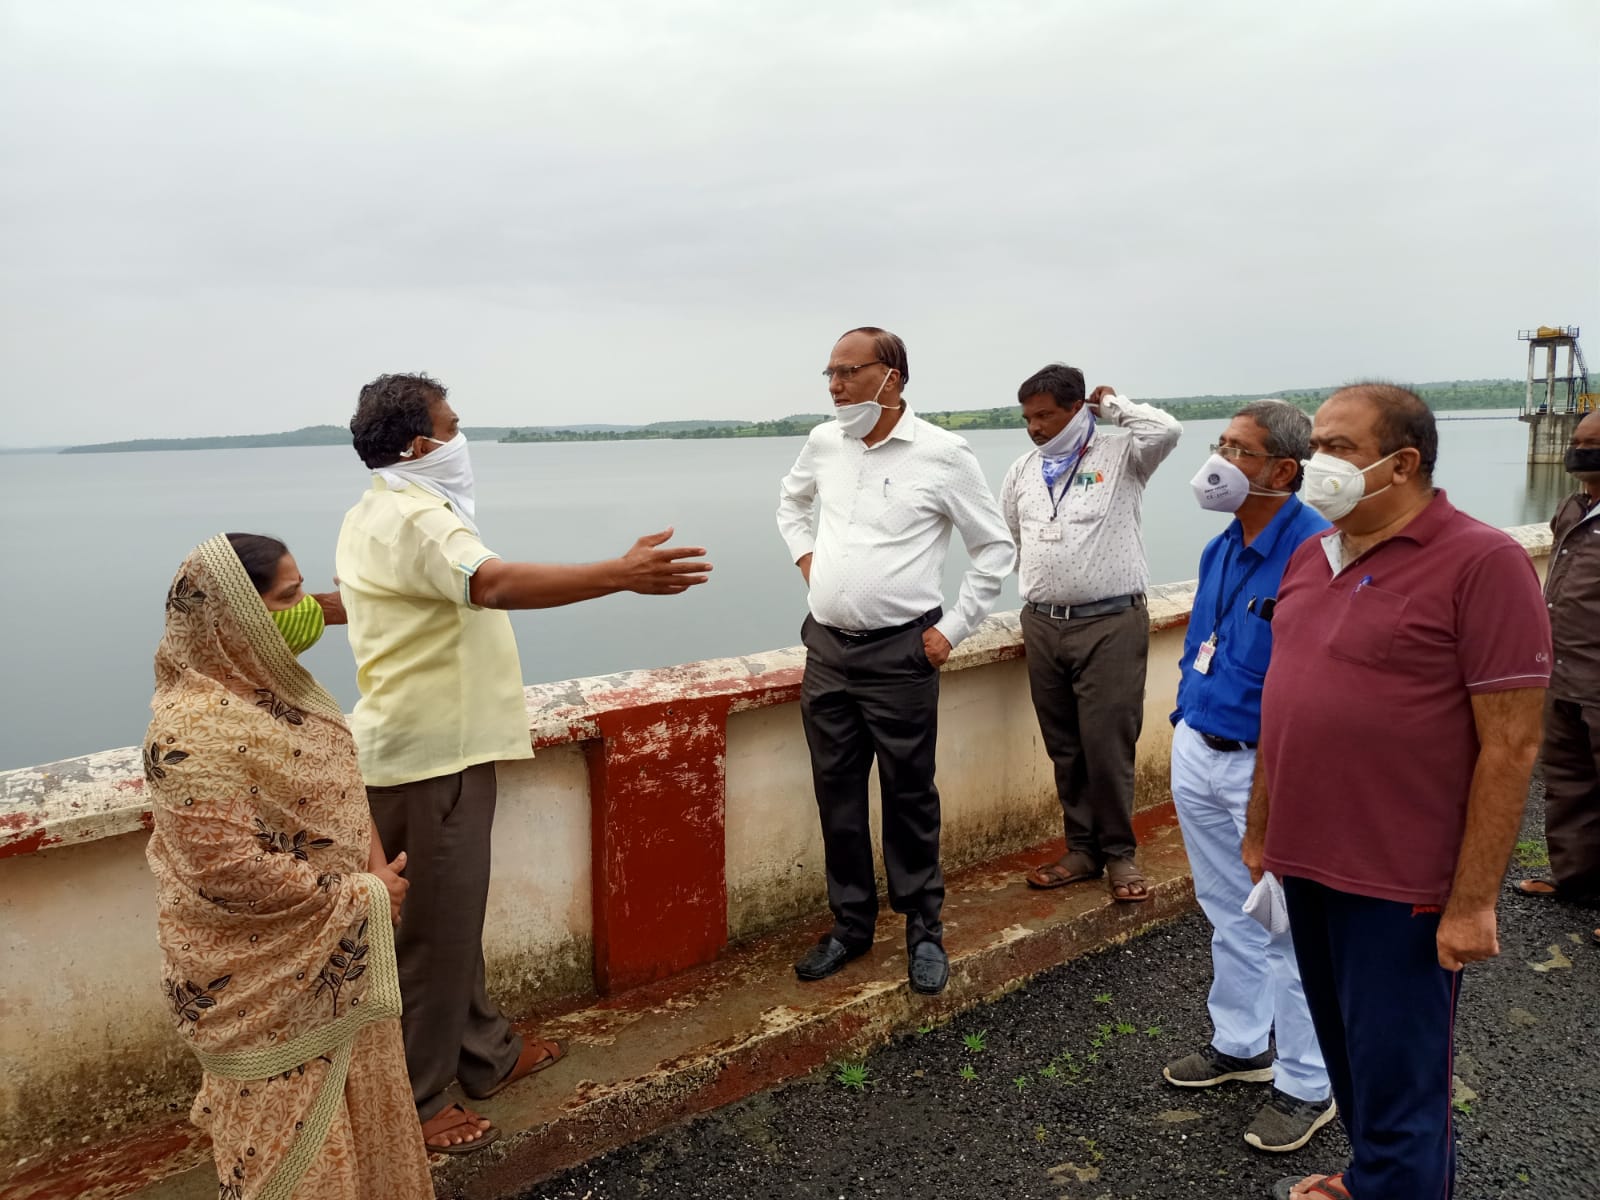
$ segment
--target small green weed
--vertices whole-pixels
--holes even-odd
[[[1052,1063],[1039,1070],[1038,1074],[1043,1078],[1052,1080],[1058,1077],[1059,1071],[1055,1064]]]
[[[870,1082],[870,1068],[864,1063],[839,1063],[832,1079],[843,1087],[849,1090],[864,1091]]]
[[[1136,1026],[1129,1022],[1123,1021],[1119,1021],[1115,1027],[1115,1032],[1122,1036],[1131,1035],[1137,1032]]]
[[[962,1039],[963,1044],[967,1050],[973,1053],[980,1053],[984,1051],[987,1029],[974,1033],[964,1035]]]
[[[931,1023],[919,1025],[916,1029],[916,1033],[920,1036],[925,1036],[933,1031],[934,1027]]]
[[[1047,1140],[1048,1132],[1042,1124],[1036,1124],[1034,1131],[1034,1138],[1036,1142],[1042,1144]]]
[[[1097,1004],[1108,1005],[1112,1003],[1112,995],[1108,992],[1103,992],[1093,996],[1093,1002]]]
[[[1023,1092],[1028,1086],[1030,1081],[1028,1076],[1024,1075],[1019,1075],[1013,1079],[1013,1084],[1018,1093]]]
[[[974,1080],[978,1077],[975,1068],[968,1064],[962,1066],[958,1073],[959,1078],[965,1081],[970,1081]]]
[[[1514,848],[1514,858],[1518,865],[1527,868],[1549,867],[1548,851],[1543,843],[1537,840],[1518,841]]]
[[[1161,1025],[1151,1025],[1144,1030],[1145,1035],[1152,1038],[1158,1038],[1162,1036],[1163,1032]]]

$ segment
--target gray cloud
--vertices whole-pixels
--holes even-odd
[[[728,4],[140,3],[14,0],[0,11],[0,217],[7,232],[0,312],[10,387],[28,399],[0,437],[9,444],[175,433],[250,432],[345,418],[360,382],[383,370],[427,368],[444,378],[471,423],[779,415],[822,407],[817,371],[839,330],[869,320],[895,327],[911,344],[914,400],[929,408],[1006,403],[1019,378],[1060,356],[1137,395],[1309,386],[1374,373],[1421,379],[1519,374],[1515,328],[1543,321],[1600,322],[1598,21],[1585,3],[1256,4]]]

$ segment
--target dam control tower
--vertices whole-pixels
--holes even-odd
[[[1528,464],[1561,463],[1575,426],[1585,414],[1600,406],[1600,396],[1590,391],[1586,365],[1579,342],[1579,328],[1575,326],[1541,326],[1536,329],[1518,331],[1518,339],[1528,343],[1527,389],[1520,419],[1529,425]],[[1566,374],[1558,375],[1559,356],[1566,349]],[[1542,351],[1543,376],[1537,376]]]

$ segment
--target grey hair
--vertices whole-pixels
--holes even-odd
[[[1281,399],[1269,398],[1251,402],[1239,410],[1234,416],[1249,418],[1266,432],[1265,444],[1266,452],[1274,457],[1287,458],[1300,462],[1310,456],[1310,441],[1313,425],[1311,417],[1298,407]],[[1302,472],[1297,474],[1290,487],[1290,491],[1299,491]]]

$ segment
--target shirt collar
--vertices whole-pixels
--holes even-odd
[[[1294,523],[1304,506],[1292,493],[1252,543],[1245,545],[1243,541],[1242,525],[1236,517],[1226,531],[1232,540],[1238,542],[1242,550],[1255,553],[1264,559],[1274,554],[1286,530]]]
[[[1401,530],[1367,552],[1371,554],[1380,551],[1384,545],[1397,540],[1409,540],[1419,545],[1425,545],[1451,521],[1458,511],[1448,500],[1444,489],[1435,487],[1433,496],[1428,505]],[[1347,564],[1343,559],[1343,549],[1339,531],[1336,526],[1321,538],[1321,546],[1336,576]]]
[[[914,441],[915,434],[914,425],[914,415],[908,403],[902,401],[903,408],[896,423],[887,436],[880,442],[872,446],[867,446],[863,443],[864,449],[868,451],[876,449],[896,440]]]

